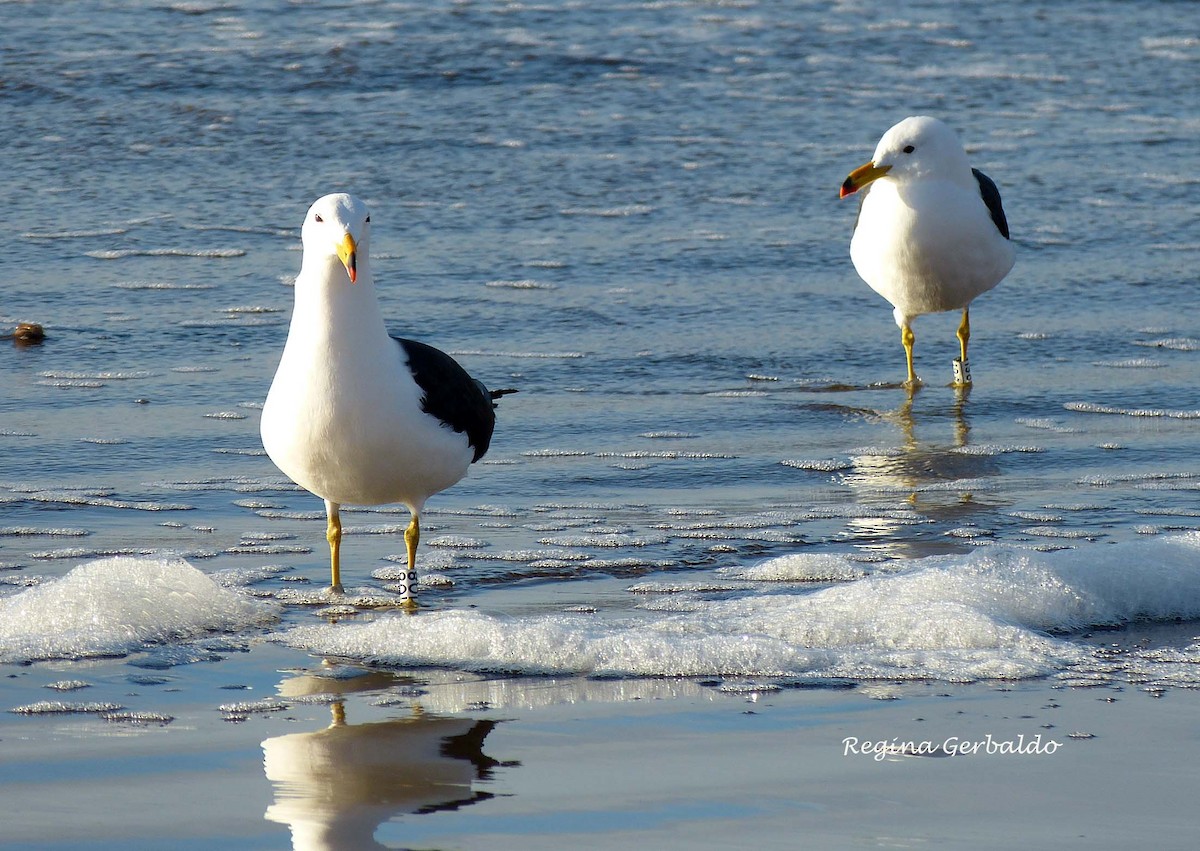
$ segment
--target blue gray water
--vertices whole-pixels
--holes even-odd
[[[1166,687],[1198,685],[1190,621],[1200,616],[1197,558],[1200,324],[1193,294],[1199,262],[1195,88],[1200,42],[1180,25],[1181,5],[1154,2],[1012,3],[563,2],[288,3],[196,2],[0,4],[0,126],[5,127],[2,324],[42,322],[43,345],[0,348],[0,603],[9,606],[0,659],[121,653],[187,680],[199,656],[245,680],[256,663],[228,650],[270,638],[316,652],[389,664],[632,677],[689,674],[786,682],[1054,677]],[[491,452],[463,483],[431,500],[421,563],[427,612],[411,620],[369,615],[329,624],[315,598],[329,577],[319,501],[287,484],[260,450],[257,417],[286,334],[303,214],[317,196],[350,190],[372,205],[375,272],[392,330],[446,349],[489,385],[520,388],[503,401]],[[1013,273],[972,307],[972,390],[948,388],[957,316],[925,316],[915,324],[920,392],[903,391],[904,357],[889,306],[857,279],[847,253],[855,205],[836,190],[893,122],[918,112],[938,115],[961,133],[973,162],[999,184],[1018,253]],[[58,642],[48,613],[79,595],[114,605],[127,591],[118,580],[79,576],[39,602],[20,596],[108,555],[137,556],[170,579],[169,555],[270,607],[265,620],[239,617],[200,592],[177,635],[148,616],[138,637],[109,631]],[[403,509],[348,513],[344,579],[365,597],[383,596],[402,547]],[[1182,619],[1186,625],[1117,660],[1095,654],[1090,626]],[[951,628],[932,636],[897,620],[931,612]],[[756,647],[747,656],[717,640],[742,629]],[[488,636],[520,636],[500,654]]]

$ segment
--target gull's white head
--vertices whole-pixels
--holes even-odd
[[[361,200],[347,193],[334,193],[320,198],[309,209],[302,230],[303,248],[306,262],[337,259],[345,269],[351,284],[357,282],[359,259],[366,260],[369,245],[370,215],[368,208]]]
[[[925,116],[914,116],[905,119],[889,129],[880,140],[873,155],[872,161],[854,170],[841,185],[840,197],[846,197],[882,177],[901,182],[932,176],[969,184],[972,179],[970,166],[958,136],[951,128],[936,118]]]

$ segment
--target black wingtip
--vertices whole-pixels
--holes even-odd
[[[972,168],[972,172],[976,179],[980,189],[981,197],[988,209],[991,217],[998,230],[1005,239],[1011,239],[1008,225],[1003,208],[999,191],[995,183],[985,174],[978,169]]]

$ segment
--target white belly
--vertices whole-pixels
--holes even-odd
[[[974,299],[999,283],[1012,267],[1015,255],[1011,243],[999,233],[981,200],[965,189],[939,181],[899,190],[884,179],[872,185],[864,201],[851,245],[851,258],[861,278],[895,307],[897,315],[909,317],[964,308]]]
[[[427,497],[451,486],[465,476],[473,455],[465,434],[457,433],[421,409],[421,391],[404,364],[401,347],[388,337],[382,349],[363,343],[333,355],[321,345],[293,346],[290,338],[263,409],[261,427],[263,444],[271,460],[294,482],[320,497],[339,504],[367,504],[402,503],[419,512]]]

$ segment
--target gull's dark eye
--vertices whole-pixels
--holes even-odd
[[[903,148],[903,152],[907,154],[913,153],[915,149],[913,145],[908,145]]]
[[[369,223],[371,220],[370,216],[369,215],[365,218],[365,222]]]
[[[318,214],[317,213],[314,217],[316,222],[321,223],[323,222],[323,218]]]

